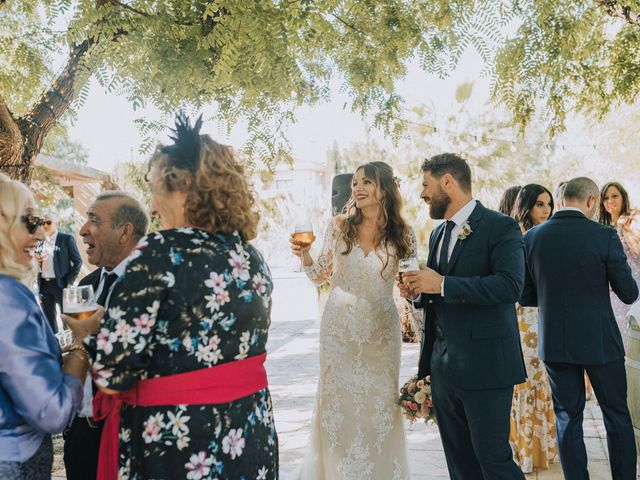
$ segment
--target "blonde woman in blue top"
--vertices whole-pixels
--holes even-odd
[[[33,263],[33,256],[36,244],[43,239],[42,220],[33,214],[35,202],[29,188],[0,173],[0,478],[16,480],[50,480],[53,456],[50,434],[62,431],[75,415],[82,399],[82,387],[89,365],[87,354],[79,344],[72,345],[63,361],[60,348],[52,329],[30,290],[22,282],[29,277]],[[73,331],[77,339],[82,340],[90,330],[96,328],[101,311]]]

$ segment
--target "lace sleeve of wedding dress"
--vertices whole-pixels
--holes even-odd
[[[410,257],[418,258],[417,244],[417,240],[414,229],[410,227],[409,228],[410,252]]]
[[[330,280],[333,270],[333,255],[338,232],[337,224],[335,218],[332,218],[327,227],[324,234],[322,247],[318,258],[309,266],[303,266],[303,270],[306,274],[308,278],[318,286],[320,286]]]

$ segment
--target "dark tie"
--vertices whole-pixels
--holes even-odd
[[[448,262],[448,254],[449,246],[451,238],[451,232],[455,226],[455,222],[451,221],[447,221],[446,223],[444,235],[440,252],[438,266],[438,270],[441,275],[445,275],[447,270]]]
[[[103,287],[97,302],[99,305],[104,307],[110,291],[113,284],[118,278],[118,274],[111,272],[106,272],[104,275],[104,280]]]

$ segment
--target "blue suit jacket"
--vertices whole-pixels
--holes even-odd
[[[57,285],[61,288],[65,288],[74,283],[79,273],[82,266],[82,259],[75,241],[74,237],[70,235],[58,232],[56,240],[56,250],[53,257],[54,269],[56,281]]]
[[[615,230],[592,221],[578,211],[564,210],[556,213],[547,222],[528,231],[525,236],[526,256],[526,267],[525,286],[520,302],[524,306],[539,306],[539,355],[542,361],[583,365],[596,365],[622,359],[624,355],[623,343],[610,302],[609,286],[624,303],[631,304],[638,296],[638,287],[635,282],[620,240]]]
[[[515,304],[521,292],[524,279],[524,250],[521,232],[517,223],[509,217],[486,208],[478,203],[468,220],[472,232],[466,239],[457,241],[449,261],[445,277],[441,324],[445,339],[448,355],[445,370],[450,381],[464,389],[502,388],[523,382],[526,378],[520,342]],[[424,331],[419,370],[420,377],[430,374],[432,353],[435,340],[435,315],[433,311],[434,295],[421,295],[421,306],[424,310]],[[436,269],[436,250],[444,229],[444,222],[431,233],[428,267]]]

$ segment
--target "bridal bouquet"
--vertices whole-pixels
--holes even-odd
[[[412,423],[419,419],[424,419],[425,422],[435,421],[435,412],[431,395],[431,388],[426,379],[417,380],[417,374],[406,382],[400,389],[400,397],[398,402],[402,409],[404,416]]]

